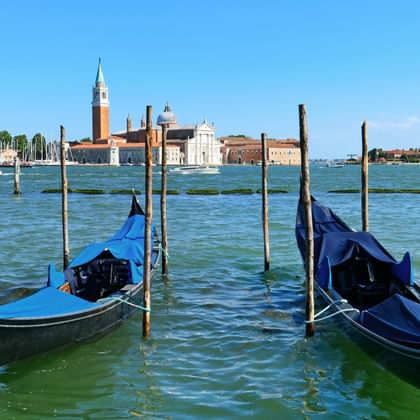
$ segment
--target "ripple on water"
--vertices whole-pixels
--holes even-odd
[[[184,194],[168,197],[170,269],[169,281],[156,276],[153,285],[152,334],[148,340],[141,340],[141,313],[113,333],[94,341],[10,365],[0,370],[0,417],[9,418],[199,418],[228,418],[245,417],[266,418],[355,418],[390,417],[413,418],[420,408],[419,391],[381,368],[347,338],[332,321],[317,325],[315,338],[304,339],[304,272],[294,237],[294,223],[299,181],[297,168],[270,167],[271,187],[288,189],[290,194],[269,195],[270,212],[271,272],[263,273],[263,260],[260,195],[193,197]],[[57,170],[50,168],[38,168],[23,177],[23,197],[11,198],[7,176],[0,179],[1,232],[0,261],[0,302],[11,300],[44,284],[47,263],[61,264],[60,196],[40,194],[40,189],[58,187]],[[420,212],[420,195],[371,195],[370,200],[370,228],[398,258],[408,249],[412,251],[414,267],[420,269],[420,245],[412,233]],[[74,256],[86,243],[107,239],[121,224],[129,206],[130,196],[85,196],[69,195],[71,252]],[[313,190],[319,199],[329,205],[351,225],[360,226],[360,205],[358,195],[326,194],[331,188],[358,188],[360,168],[344,168],[339,176],[331,176],[331,171],[315,167],[311,170]],[[143,168],[111,168],[73,167],[69,169],[70,184],[76,188],[143,189]],[[251,167],[221,168],[222,177],[169,177],[170,188],[183,192],[189,188],[260,188],[260,169]],[[372,169],[371,185],[386,188],[396,187],[396,180],[407,188],[418,176],[418,168]],[[154,218],[159,221],[158,203],[155,199]]]

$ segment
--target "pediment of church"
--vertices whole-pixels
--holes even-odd
[[[215,131],[215,127],[211,124],[205,121],[203,123],[199,124],[198,124],[197,128],[200,130],[202,130]]]

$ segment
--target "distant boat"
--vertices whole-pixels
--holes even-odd
[[[326,167],[331,168],[343,168],[344,166],[344,164],[340,163],[328,162],[326,165]]]
[[[31,162],[33,166],[60,166],[61,164],[61,162],[56,160],[50,160],[52,159],[48,160],[35,160]],[[65,165],[66,163],[66,166],[74,165],[78,165],[78,163],[79,162],[75,161],[66,160]]]
[[[128,162],[124,163],[121,163],[120,166],[133,166],[133,164]]]
[[[14,161],[4,161],[0,163],[0,167],[9,168],[13,168],[14,166]],[[32,163],[33,162],[25,161],[21,161],[20,163],[20,167],[23,168],[30,168],[34,166]]]
[[[220,173],[219,168],[215,167],[205,166],[200,166],[196,165],[198,166],[186,166],[178,167],[170,169],[170,173],[175,173],[187,175],[192,174],[218,174]]]

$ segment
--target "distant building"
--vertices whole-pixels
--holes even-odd
[[[241,138],[235,137],[225,137],[220,139],[223,145],[222,150],[224,163],[233,164],[256,164],[262,161],[262,152],[261,141],[245,137]],[[300,165],[301,161],[299,142],[294,139],[288,139],[284,140],[267,140],[267,158],[269,163],[275,165]]]
[[[216,137],[214,125],[208,123],[206,119],[200,124],[188,125],[179,125],[176,121],[176,117],[167,104],[163,113],[158,116],[158,120],[164,113],[171,113],[174,122],[168,125],[167,134],[168,154],[170,150],[171,156],[167,155],[168,164],[195,165],[219,165],[222,163],[221,148],[221,143]],[[138,129],[132,129],[130,116],[127,120],[127,130],[113,133],[113,136],[127,140],[127,144],[144,143],[145,139],[145,127],[140,126]],[[161,143],[161,127],[153,129],[153,139],[160,147]],[[178,159],[176,162],[171,159]]]
[[[416,149],[407,150],[401,149],[396,149],[392,150],[384,150],[383,153],[384,158],[388,160],[392,160],[395,159],[400,160],[404,158],[411,160],[416,159],[420,159],[420,150]]]
[[[104,77],[100,60],[99,62],[95,84],[92,90],[92,144],[81,143],[73,143],[71,149],[73,157],[80,163],[88,163],[116,165],[123,164],[143,164],[145,160],[146,125],[144,119],[141,120],[139,128],[133,128],[131,117],[127,118],[125,130],[109,134],[109,92]],[[206,119],[200,124],[188,125],[177,125],[175,114],[171,112],[169,105],[166,105],[164,112],[159,115],[158,119],[166,113],[170,113],[173,118],[168,126],[167,135],[167,164],[198,165],[218,165],[222,163],[221,150],[221,144],[216,135],[214,125],[208,123]],[[154,126],[152,132],[153,162],[157,164],[161,163],[161,140],[162,130],[160,126]]]
[[[5,149],[1,149],[0,147],[0,164],[7,162],[13,162],[14,160],[18,155],[17,151],[12,149],[7,146],[6,147]]]

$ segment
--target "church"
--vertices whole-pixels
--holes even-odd
[[[95,83],[92,89],[92,142],[78,142],[73,144],[71,148],[74,159],[83,164],[106,164],[116,166],[121,165],[141,165],[145,163],[145,150],[146,124],[143,118],[138,128],[133,128],[131,117],[127,117],[125,129],[110,134],[109,119],[109,90],[105,82],[101,61],[99,61]],[[157,121],[171,121],[167,125],[167,165],[218,165],[222,164],[221,143],[217,138],[214,124],[210,124],[206,119],[200,124],[181,125],[177,123],[177,117],[171,110],[167,103],[163,113],[158,116]],[[162,136],[162,128],[157,125],[152,128],[152,149],[153,163],[161,164],[162,152],[161,142]]]

